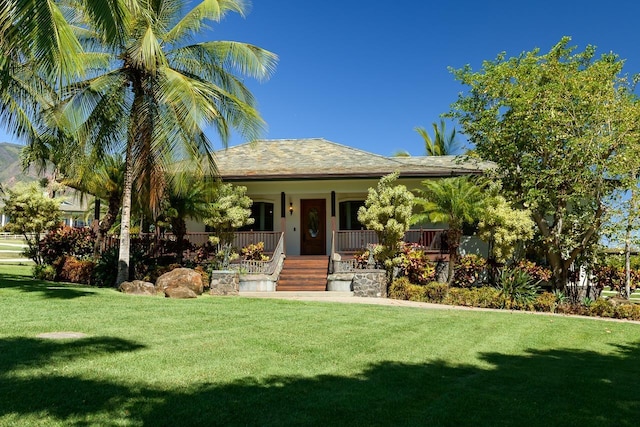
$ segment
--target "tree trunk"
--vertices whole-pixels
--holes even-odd
[[[447,283],[450,285],[453,283],[455,271],[455,265],[458,259],[458,250],[460,245],[460,241],[462,234],[462,230],[452,229],[447,230],[447,242],[449,249],[448,277]]]
[[[102,220],[99,224],[96,242],[94,246],[94,256],[97,257],[102,249],[104,242],[109,231],[115,222],[120,208],[121,200],[119,195],[111,195],[108,202],[108,208],[107,212]]]
[[[119,253],[118,270],[116,286],[124,282],[129,280],[130,260],[130,232],[131,210],[131,196],[133,181],[133,168],[131,156],[131,145],[127,144],[125,164],[124,184],[122,202],[122,209]]]
[[[171,222],[173,232],[176,238],[176,261],[178,264],[182,264],[183,258],[184,247],[183,243],[186,232],[186,224],[184,218],[173,218]]]

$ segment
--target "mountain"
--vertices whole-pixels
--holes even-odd
[[[20,155],[23,146],[21,145],[9,143],[0,143],[0,182],[2,186],[11,187],[19,182],[30,182],[39,179],[39,175],[36,173],[35,168],[31,167],[27,172],[23,171]]]

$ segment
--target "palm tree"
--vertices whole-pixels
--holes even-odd
[[[412,223],[420,223],[428,221],[448,223],[447,242],[449,253],[448,282],[452,284],[454,273],[454,267],[458,257],[458,252],[464,224],[471,224],[477,220],[484,208],[485,198],[481,188],[467,177],[455,177],[435,180],[426,180],[422,182],[422,189],[417,190],[420,197],[416,198],[416,204],[422,208],[422,212],[415,215],[412,219]]]
[[[66,86],[65,98],[55,116],[58,124],[73,131],[79,150],[98,157],[105,153],[123,151],[125,162],[124,185],[121,220],[118,283],[128,280],[131,202],[134,180],[138,191],[145,187],[149,189],[151,209],[158,211],[166,185],[166,173],[170,165],[180,158],[207,159],[205,166],[210,172],[215,170],[212,145],[202,129],[207,126],[213,126],[225,146],[233,127],[248,140],[260,136],[264,123],[256,109],[254,97],[234,72],[260,79],[269,77],[275,67],[277,56],[256,46],[238,42],[214,41],[189,44],[208,21],[220,21],[228,11],[244,14],[245,6],[243,0],[203,0],[185,14],[180,15],[187,2],[183,0],[157,0],[153,2],[140,2],[141,6],[131,14],[128,25],[120,27],[116,35],[107,35],[91,15],[83,15],[77,25],[82,31],[84,46],[91,64],[107,66],[100,73],[96,67],[88,79]]]
[[[447,136],[445,126],[446,128],[445,121],[441,119],[439,126],[435,123],[432,123],[434,131],[434,138],[432,139],[425,128],[416,126],[415,131],[419,133],[425,141],[426,153],[429,156],[437,156],[452,155],[458,148],[456,140],[455,142],[456,130],[452,130]]]
[[[195,220],[200,220],[208,214],[209,210],[209,206],[213,201],[216,190],[214,183],[209,180],[205,180],[191,173],[183,172],[179,172],[170,176],[167,181],[168,182],[166,200],[167,207],[164,209],[163,216],[167,219],[171,226],[172,231],[176,238],[176,255],[178,264],[182,263],[184,250],[183,241],[187,231],[185,218],[191,218]]]
[[[86,162],[75,169],[71,177],[62,179],[61,183],[84,193],[93,195],[99,205],[101,200],[107,202],[107,211],[100,221],[97,230],[97,238],[94,247],[94,256],[98,256],[103,243],[108,233],[116,222],[120,210],[124,185],[125,162],[121,154],[104,156],[96,162]]]
[[[115,41],[120,33],[120,29],[128,25],[133,11],[139,10],[139,0],[106,0],[102,1],[80,0],[65,2],[50,0],[0,0],[0,116],[9,130],[18,137],[31,141],[37,138],[45,126],[42,113],[56,103],[61,82],[76,79],[85,72],[86,60],[81,44],[72,26],[65,17],[73,6],[83,10],[103,33],[108,40]]]

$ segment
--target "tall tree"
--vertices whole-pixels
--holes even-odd
[[[209,172],[215,171],[212,144],[202,129],[212,125],[225,146],[232,127],[247,139],[254,139],[261,133],[264,123],[256,109],[254,97],[236,74],[246,75],[260,79],[267,78],[275,68],[276,55],[258,47],[244,43],[223,41],[191,42],[209,21],[219,22],[228,12],[244,13],[246,6],[242,0],[203,0],[185,13],[187,2],[180,0],[157,0],[152,2],[140,2],[139,8],[133,11],[127,25],[118,28],[117,34],[107,34],[105,28],[95,24],[95,15],[82,15],[77,23],[88,60],[95,66],[89,78],[66,87],[64,99],[56,116],[57,124],[66,129],[71,129],[80,150],[99,156],[105,152],[124,151],[125,168],[121,223],[118,282],[126,281],[129,269],[129,243],[132,189],[135,182],[138,192],[145,186],[149,191],[151,209],[158,210],[166,184],[165,177],[169,166],[179,158],[205,159]]]
[[[419,196],[414,202],[422,210],[412,217],[412,223],[420,223],[428,221],[448,223],[447,244],[449,252],[448,275],[448,282],[452,284],[454,273],[454,267],[458,258],[458,253],[464,225],[473,223],[478,220],[484,208],[486,198],[481,188],[467,177],[450,178],[426,180],[422,182],[422,188],[418,190]]]
[[[434,132],[433,140],[424,127],[416,127],[414,131],[418,132],[423,139],[425,143],[426,154],[429,156],[441,156],[454,154],[458,148],[456,140],[456,131],[454,128],[448,135],[446,131],[446,125],[444,120],[440,120],[439,126],[435,121],[432,125]]]
[[[640,140],[640,110],[632,94],[632,85],[622,73],[623,62],[615,54],[605,54],[596,60],[594,47],[590,46],[580,53],[568,45],[570,38],[564,38],[545,55],[536,50],[508,59],[502,53],[493,61],[484,61],[481,72],[473,72],[469,66],[453,71],[456,78],[469,88],[452,107],[451,116],[457,118],[481,157],[496,163],[495,173],[502,179],[504,194],[518,205],[529,209],[543,239],[547,259],[553,271],[555,287],[566,288],[571,266],[579,256],[588,252],[597,240],[606,210],[606,202],[620,182],[615,178],[627,162],[621,157],[628,146],[637,145]]]

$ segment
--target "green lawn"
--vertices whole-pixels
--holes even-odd
[[[148,426],[225,425],[365,425],[516,425],[636,426],[640,417],[640,324],[519,313],[445,310],[206,296],[191,300],[128,296],[112,290],[40,282],[28,279],[29,267],[0,267],[0,425]],[[37,338],[38,333],[71,330],[89,335],[84,339],[49,340]]]

